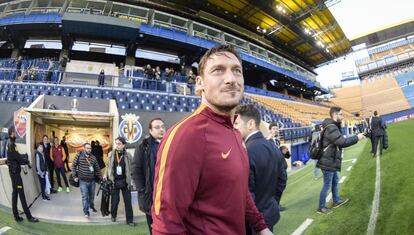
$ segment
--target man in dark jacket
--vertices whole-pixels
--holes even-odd
[[[339,196],[338,173],[341,169],[342,157],[342,148],[348,147],[355,144],[365,136],[361,133],[355,136],[344,138],[341,132],[341,124],[343,120],[343,113],[341,107],[331,107],[330,112],[330,118],[325,119],[322,123],[322,127],[324,131],[322,142],[323,152],[321,158],[318,160],[317,167],[322,170],[324,179],[324,184],[320,193],[319,208],[317,212],[321,214],[328,214],[333,212],[325,206],[327,193],[330,187],[332,186],[333,208],[336,208],[348,202],[350,199],[341,199]]]
[[[44,155],[46,162],[46,163],[48,167],[49,179],[51,187],[50,191],[51,193],[55,193],[57,192],[54,188],[54,169],[53,162],[50,157],[50,151],[51,147],[48,136],[46,135],[43,136]]]
[[[68,147],[66,142],[66,138],[67,137],[63,136],[60,144],[64,150],[66,157],[64,162],[67,170],[66,171],[66,172],[70,172],[71,171],[69,165],[69,152]]]
[[[376,111],[374,111],[374,115],[371,120],[371,133],[373,141],[373,157],[375,157],[378,149],[378,144],[380,144],[380,154],[382,154],[383,146],[384,144],[383,139],[385,135],[385,125],[381,117],[378,116],[378,112]]]
[[[262,213],[269,228],[272,232],[274,225],[280,220],[279,203],[282,193],[286,186],[287,177],[286,170],[286,163],[279,149],[271,142],[265,139],[259,129],[261,120],[259,111],[252,105],[242,105],[236,110],[237,118],[234,124],[235,128],[239,130],[246,144],[249,160],[250,167],[249,180],[249,190],[255,202],[257,208]],[[254,230],[248,226],[246,234],[255,234]]]
[[[17,150],[15,142],[16,138],[15,135],[15,131],[14,127],[10,127],[8,131],[9,137],[9,141],[7,145],[7,164],[9,169],[9,173],[12,184],[13,191],[12,192],[12,209],[14,218],[16,222],[20,222],[24,219],[19,216],[17,205],[18,199],[19,197],[21,202],[22,208],[29,222],[38,222],[39,220],[33,217],[27,205],[24,190],[23,182],[20,174],[22,165],[30,165],[29,160],[21,156]]]
[[[138,192],[138,198],[139,206],[140,210],[146,214],[147,223],[149,228],[150,233],[152,234],[151,226],[152,222],[151,212],[152,202],[154,176],[158,147],[161,140],[164,136],[166,131],[164,123],[161,118],[153,118],[149,123],[149,130],[150,136],[144,139],[140,145],[138,145],[135,151],[132,166],[132,173],[134,182]]]

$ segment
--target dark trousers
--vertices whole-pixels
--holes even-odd
[[[55,169],[57,177],[58,185],[60,187],[62,187],[61,183],[61,179],[60,176],[62,175],[64,182],[66,187],[70,187],[69,186],[65,172],[63,165],[62,167],[56,168]]]
[[[38,175],[39,180],[41,188],[42,199],[43,198],[44,200],[47,196],[45,193],[46,180],[44,176],[43,178]]]
[[[374,155],[376,155],[378,148],[378,144],[380,148],[380,154],[382,154],[383,146],[383,136],[374,136],[373,139],[373,151]]]
[[[120,200],[119,194],[121,190],[122,192],[125,206],[126,222],[128,223],[132,223],[133,221],[133,213],[131,199],[131,194],[130,190],[126,187],[120,189],[114,187],[112,191],[111,198],[111,210],[112,218],[116,218],[117,216],[118,205]]]
[[[49,164],[48,165],[49,181],[50,181],[51,189],[55,188],[54,187],[54,168],[53,163]]]
[[[28,207],[27,204],[24,192],[23,184],[22,179],[19,172],[19,174],[10,174],[10,179],[11,177],[13,191],[12,192],[12,209],[14,217],[16,220],[19,216],[17,205],[18,197],[20,198],[21,204],[25,214],[28,219],[32,218],[32,216]]]
[[[104,81],[105,77],[103,77],[99,76],[98,79],[98,86],[102,86],[103,88],[104,84]]]
[[[68,157],[67,156],[64,162],[64,166],[65,165],[67,170],[66,171],[66,172],[70,172],[72,170],[70,170]]]
[[[372,136],[372,133],[370,138],[371,146],[371,153],[375,153],[374,148],[374,138],[376,137]]]
[[[146,219],[150,234],[152,235],[152,228],[151,226],[153,222],[152,215],[146,214]]]

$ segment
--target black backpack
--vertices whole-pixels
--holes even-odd
[[[328,124],[324,129],[320,131],[316,131],[312,133],[311,137],[310,150],[310,158],[315,160],[319,160],[322,156],[324,151],[323,146],[323,137],[324,133],[328,126],[333,125],[335,124]]]

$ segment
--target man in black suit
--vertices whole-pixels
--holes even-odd
[[[50,152],[51,146],[49,142],[49,139],[47,135],[44,135],[43,137],[43,141],[42,143],[44,148],[44,152],[46,163],[48,167],[49,179],[51,187],[50,191],[51,193],[55,193],[57,192],[54,188],[54,169],[53,162],[50,157]]]
[[[279,221],[280,217],[279,206],[278,202],[286,186],[287,176],[283,161],[285,161],[279,149],[271,142],[265,139],[263,135],[259,130],[261,119],[259,111],[252,105],[243,105],[238,108],[236,112],[238,116],[233,126],[240,131],[245,142],[249,158],[250,169],[249,180],[249,189],[255,202],[257,208],[263,215],[270,230],[273,230],[274,225]],[[252,228],[247,228],[246,234],[255,234]]]
[[[371,133],[373,141],[373,157],[375,157],[377,152],[378,146],[379,143],[380,145],[380,154],[382,154],[383,144],[383,138],[385,134],[385,125],[381,117],[378,116],[378,112],[376,111],[374,111],[374,115],[371,120]]]

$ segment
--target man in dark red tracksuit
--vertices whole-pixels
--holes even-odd
[[[194,113],[170,129],[161,143],[158,153],[155,173],[154,196],[152,211],[153,223],[152,228],[153,234],[224,234],[228,235],[237,234],[245,234],[245,220],[259,234],[272,234],[268,228],[263,217],[258,211],[248,190],[249,163],[247,153],[242,141],[240,133],[233,128],[235,106],[239,104],[243,96],[244,84],[240,56],[231,46],[219,46],[208,50],[199,63],[199,75],[197,79],[197,91],[202,97],[202,104]]]

